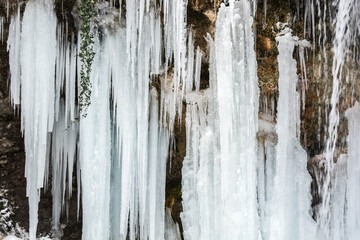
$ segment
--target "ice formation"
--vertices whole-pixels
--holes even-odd
[[[284,30],[285,34],[277,37],[278,47],[279,53],[278,57],[279,67],[279,93],[277,119],[276,129],[278,140],[276,148],[276,165],[273,194],[271,202],[271,212],[269,232],[269,240],[294,239],[315,239],[316,226],[314,221],[311,217],[311,204],[310,185],[311,179],[307,169],[307,154],[300,144],[300,97],[296,89],[298,78],[297,73],[296,60],[292,57],[295,44],[298,44],[297,38],[292,36],[290,31]]]
[[[75,93],[78,64],[77,47],[73,42],[74,36],[69,42],[67,27],[57,23],[52,1],[37,0],[27,3],[20,32],[20,14],[15,15],[11,21],[8,49],[10,53],[12,102],[16,107],[21,103],[22,128],[24,132],[27,157],[26,162],[26,171],[30,209],[30,239],[36,239],[37,212],[40,190],[45,185],[49,174],[48,169],[51,163],[53,206],[53,235],[61,238],[60,218],[67,200],[71,195],[73,172],[77,150],[79,159],[76,164],[78,173],[78,187],[81,192],[83,224],[83,239],[126,239],[128,232],[130,239],[158,239],[165,236],[165,178],[169,141],[169,133],[159,121],[159,105],[158,96],[155,90],[149,91],[151,76],[160,73],[162,49],[160,16],[156,10],[146,8],[143,14],[125,29],[115,22],[115,26],[110,26],[111,13],[100,20],[99,28],[102,32],[102,38],[96,34],[95,49],[96,54],[91,73],[92,92],[91,103],[87,118],[78,119]],[[126,40],[132,34],[132,28],[141,29],[142,34],[136,35],[136,46]],[[102,8],[109,8],[106,3]],[[143,6],[139,4],[133,7]]]
[[[220,8],[216,25],[215,43],[216,57],[216,63],[219,111],[219,122],[221,158],[221,168],[220,172],[221,186],[221,220],[220,224],[221,232],[221,238],[228,239],[257,239],[261,237],[259,229],[259,218],[257,210],[256,182],[257,148],[256,139],[258,111],[258,93],[255,50],[254,49],[254,39],[252,29],[253,18],[251,16],[250,3],[244,0],[234,3],[234,6],[226,7],[224,5]]]
[[[183,178],[182,186],[184,211],[181,215],[184,229],[184,239],[261,239],[260,224],[257,203],[257,145],[256,141],[258,106],[258,92],[256,70],[256,62],[252,29],[251,7],[249,1],[238,1],[227,6],[221,5],[216,25],[215,41],[213,43],[210,71],[211,73],[210,90],[191,93],[187,93],[186,97],[187,103],[186,122],[187,130],[187,152],[182,170]],[[216,109],[220,110],[217,116]]]
[[[47,147],[50,140],[49,134],[53,129],[55,114],[55,82],[56,40],[56,29],[57,21],[52,1],[31,1],[26,6],[21,27],[21,35],[20,32],[20,26],[19,13],[14,17],[11,26],[10,40],[8,42],[10,49],[11,72],[13,81],[11,87],[12,101],[15,105],[19,104],[21,98],[21,128],[24,135],[25,142],[26,160],[25,175],[27,179],[27,196],[29,200],[30,216],[30,220],[29,235],[30,239],[35,239],[36,234],[37,222],[38,203],[40,198],[40,190],[43,188],[47,170],[46,169],[48,154]]]

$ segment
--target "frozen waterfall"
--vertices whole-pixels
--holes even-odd
[[[51,189],[52,201],[51,238],[62,239],[71,198],[77,198],[77,215],[82,224],[82,239],[87,240],[311,240],[356,240],[360,232],[360,140],[359,69],[360,4],[355,0],[300,1],[288,8],[294,10],[294,18],[286,17],[286,22],[274,24],[269,31],[267,24],[275,5],[269,1],[263,1],[264,8],[259,8],[256,0],[193,1],[185,0],[99,0],[91,3],[95,14],[89,26],[94,56],[89,77],[91,96],[86,116],[81,115],[81,58],[83,49],[77,5],[71,14],[75,22],[70,28],[68,16],[60,19],[56,0],[30,0],[13,5],[7,2],[7,16],[0,16],[1,38],[8,32],[7,48],[10,75],[9,90],[14,113],[20,116],[26,156],[25,173],[29,212],[29,239],[34,240],[43,233],[38,232],[38,207],[42,193]],[[257,67],[264,62],[271,61],[271,70]],[[311,124],[318,124],[314,138]],[[316,139],[316,150],[308,138]],[[325,25],[331,19],[334,27]],[[300,40],[295,34],[309,40]],[[265,87],[273,89],[263,93]],[[305,26],[297,32],[297,26]]]

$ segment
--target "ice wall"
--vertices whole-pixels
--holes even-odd
[[[314,220],[311,217],[310,175],[307,171],[307,154],[300,144],[300,98],[296,88],[298,80],[296,62],[292,57],[295,45],[298,39],[292,36],[290,29],[285,29],[282,34],[276,38],[279,52],[278,58],[279,66],[279,93],[276,130],[278,138],[278,142],[276,148],[276,173],[274,181],[274,187],[271,206],[271,215],[270,219],[269,236],[269,240],[294,239],[316,239],[315,233],[316,227]]]

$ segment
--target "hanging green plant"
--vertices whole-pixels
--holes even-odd
[[[87,114],[87,110],[91,103],[91,85],[90,78],[91,68],[95,54],[93,49],[94,41],[94,35],[91,28],[91,23],[94,18],[96,13],[94,7],[94,0],[82,0],[79,9],[79,16],[81,21],[80,34],[80,51],[79,55],[81,63],[80,72],[79,98],[80,115],[85,118]]]

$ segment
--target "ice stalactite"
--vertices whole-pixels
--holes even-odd
[[[148,13],[144,13],[141,29],[141,35],[131,36],[137,38],[137,44],[129,49],[135,46],[136,52],[128,52],[127,34],[132,30],[125,29],[117,25],[104,28],[101,45],[105,49],[102,55],[109,57],[109,76],[112,80],[111,89],[112,96],[111,115],[111,147],[111,159],[110,216],[110,238],[116,239],[164,239],[165,217],[164,213],[165,199],[165,188],[166,162],[168,153],[169,135],[159,120],[159,104],[156,89],[149,90],[152,75],[156,74],[160,71],[161,63],[161,28],[160,15],[151,8]],[[135,54],[133,61],[131,54]]]
[[[130,222],[129,227],[133,229],[134,213],[129,213],[131,207],[134,207],[135,201],[132,197],[135,190],[135,178],[134,174],[135,168],[134,166],[136,157],[136,107],[130,103],[136,102],[136,89],[130,77],[130,73],[127,68],[126,39],[125,29],[119,29],[114,36],[110,36],[109,43],[112,42],[112,53],[110,56],[112,65],[111,69],[112,79],[112,92],[113,104],[112,115],[113,121],[113,142],[114,146],[112,150],[111,209],[111,235],[113,239],[122,239],[126,237],[128,226],[128,215]],[[127,116],[125,119],[121,116]]]
[[[276,172],[271,207],[270,230],[269,239],[279,240],[284,239],[316,239],[315,233],[316,229],[315,221],[311,217],[310,175],[307,171],[307,154],[300,144],[300,97],[296,89],[298,78],[297,73],[296,60],[292,57],[295,44],[298,44],[297,38],[292,36],[290,29],[285,29],[283,35],[277,36],[279,54],[278,58],[279,66],[279,95],[276,132],[277,130],[278,140],[276,151]]]
[[[348,154],[347,173],[346,196],[346,203],[347,203],[345,219],[346,225],[346,239],[351,240],[355,240],[359,237],[360,231],[360,184],[359,186],[360,178],[360,138],[360,130],[359,126],[360,112],[360,106],[358,102],[356,102],[354,107],[346,111],[346,116],[348,119],[348,123],[349,133],[347,141],[348,145]]]
[[[76,80],[77,73],[76,70],[77,57],[76,59],[77,49],[72,36],[70,43],[67,38],[68,33],[63,24],[59,24],[57,31],[57,43],[55,85],[55,120],[52,138],[51,160],[52,176],[53,213],[52,228],[54,236],[61,237],[62,233],[60,226],[60,221],[61,215],[66,207],[67,201],[72,196],[72,187],[73,171],[76,160],[78,133],[78,122],[75,121],[77,112],[75,100]],[[66,95],[62,99],[61,95]],[[66,189],[68,190],[66,196]]]
[[[226,239],[258,239],[262,237],[259,228],[259,219],[257,207],[257,178],[256,174],[257,158],[257,148],[256,139],[258,112],[258,101],[259,97],[256,68],[257,67],[254,46],[254,38],[252,30],[253,19],[251,15],[251,7],[249,1],[244,0],[236,2],[228,7],[222,5],[219,11],[216,25],[215,42],[218,97],[219,107],[219,118],[221,157],[221,186],[220,190],[221,198],[221,203],[220,237]]]
[[[307,57],[306,51],[306,47],[311,47],[310,43],[305,40],[302,40],[302,43],[299,44],[299,57],[301,73],[302,87],[301,98],[302,96],[302,109],[305,110],[306,90],[307,92],[308,86],[307,70],[306,65],[306,55]]]
[[[65,96],[65,109],[63,113],[65,114],[66,124],[70,124],[75,121],[76,115],[76,106],[75,101],[76,97],[75,95],[77,71],[76,73],[77,55],[77,48],[74,42],[74,35],[72,34],[70,42],[68,39],[68,27],[64,24],[59,24],[57,31],[57,44],[56,67],[56,84],[55,88],[56,94],[55,98],[56,104],[55,115],[58,119],[60,112],[59,110],[60,106],[60,99],[63,92]]]
[[[52,184],[53,206],[52,218],[53,232],[54,236],[61,237],[60,219],[67,200],[71,197],[72,191],[72,181],[73,171],[76,157],[78,130],[78,123],[74,123],[68,126],[65,111],[66,111],[63,99],[60,103],[59,116],[54,125],[52,136],[51,164],[52,168]],[[68,184],[68,191],[66,196],[66,187]]]
[[[162,118],[164,123],[168,122],[171,135],[173,133],[176,116],[181,120],[182,104],[184,98],[184,94],[183,90],[186,89],[186,69],[187,55],[186,40],[188,33],[186,26],[188,0],[182,0],[176,1],[168,0],[164,0],[163,4],[164,14],[164,37],[165,59],[165,77],[162,83],[161,102],[161,109],[164,113]],[[167,73],[172,63],[174,65],[172,74]],[[190,61],[194,61],[193,60],[190,56]],[[189,54],[193,54],[191,50]],[[167,79],[171,77],[171,81]]]
[[[8,48],[10,52],[11,88],[12,103],[15,105],[21,104],[21,127],[25,140],[26,163],[25,170],[25,175],[27,179],[27,196],[29,201],[30,215],[30,219],[29,236],[31,240],[36,238],[38,204],[40,197],[40,191],[43,187],[45,178],[47,175],[49,137],[49,133],[53,130],[55,106],[55,81],[56,39],[56,27],[57,21],[55,13],[53,9],[53,1],[38,0],[29,2],[26,6],[20,31],[20,16],[19,12],[12,18],[8,43]]]
[[[9,28],[9,33],[7,45],[7,49],[9,52],[9,61],[11,77],[10,85],[11,103],[15,106],[21,105],[20,104],[21,81],[20,56],[21,27],[20,12],[20,7],[18,7],[17,13],[11,18],[11,22]]]

